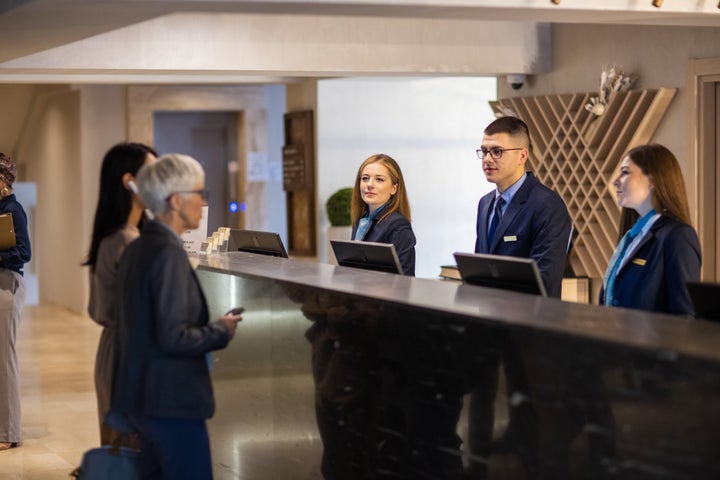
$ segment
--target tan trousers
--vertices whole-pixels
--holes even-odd
[[[25,282],[21,275],[11,270],[0,268],[0,442],[21,442],[21,415],[19,369],[16,348],[16,338],[22,309],[25,303]]]

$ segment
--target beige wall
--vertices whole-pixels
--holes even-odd
[[[115,143],[128,140],[152,144],[152,111],[157,110],[244,110],[249,121],[248,143],[251,148],[264,150],[265,146],[256,141],[257,134],[264,131],[264,99],[262,87],[190,87],[178,86],[156,87],[129,87],[118,85],[55,85],[31,87],[20,91],[34,91],[33,100],[25,102],[30,106],[21,115],[26,119],[18,136],[14,154],[26,164],[22,180],[36,183],[38,194],[36,243],[32,249],[38,266],[40,302],[59,304],[78,312],[85,312],[88,298],[88,269],[81,266],[89,245],[98,193],[100,168],[104,154]],[[0,86],[0,91],[10,95],[17,92],[18,86]]]
[[[32,106],[27,113],[27,121],[18,141],[17,154],[26,164],[24,181],[36,182],[38,191],[36,241],[33,247],[33,254],[38,266],[40,302],[59,304],[78,312],[85,311],[87,303],[87,269],[81,266],[89,244],[98,189],[99,171],[102,157],[109,146],[125,138],[124,86],[47,86],[36,88]]]
[[[151,143],[151,112],[135,110],[131,112],[126,106],[126,86],[34,86],[35,96],[26,111],[13,113],[23,123],[18,142],[9,141],[7,145],[16,145],[14,155],[27,164],[25,181],[38,182],[38,243],[34,248],[39,270],[41,302],[61,304],[77,311],[85,311],[88,272],[79,266],[87,249],[96,199],[100,161],[105,149],[124,138]],[[555,25],[552,30],[553,60],[552,72],[530,77],[523,89],[514,92],[500,78],[498,97],[593,91],[597,88],[601,65],[618,64],[639,76],[638,88],[677,87],[679,91],[659,127],[654,140],[666,145],[675,152],[683,165],[687,160],[686,125],[688,102],[684,73],[689,58],[720,57],[720,28],[636,27],[585,25]],[[315,106],[316,84],[312,81],[288,86],[287,103],[289,111]],[[143,92],[158,100],[159,89],[172,94],[173,102],[165,98],[159,102],[176,109],[174,102],[189,98],[177,92],[187,92],[187,87],[151,87]],[[231,109],[262,108],[259,103],[229,95],[235,102]],[[195,97],[207,99],[212,104],[228,96],[215,97],[210,88]],[[0,92],[13,92],[10,87],[0,85]],[[184,108],[200,108],[194,100]],[[142,102],[148,98],[141,95],[135,101]]]
[[[40,240],[33,247],[33,253],[38,263],[40,302],[64,305],[78,311],[81,305],[83,279],[79,264],[82,257],[82,244],[78,235],[82,230],[82,195],[79,181],[82,170],[80,136],[80,95],[78,91],[67,90],[50,94],[44,98],[36,119],[32,125],[33,137],[18,147],[18,155],[28,160],[27,181],[37,182],[37,229],[35,238]]]
[[[0,117],[0,151],[9,155],[16,156],[16,149],[18,140],[27,120],[27,116],[31,109],[36,88],[34,85],[19,85],[9,84],[7,85],[0,85],[0,105],[2,105],[3,113]],[[16,160],[20,166],[24,163],[25,159],[17,157]],[[19,180],[22,180],[22,171],[20,171]]]
[[[247,153],[267,154],[266,127],[267,113],[265,109],[266,95],[264,86],[251,85],[229,86],[193,86],[177,85],[175,86],[131,86],[128,90],[128,129],[130,137],[150,145],[153,141],[153,112],[158,111],[235,111],[238,116],[238,183],[237,188],[239,197],[251,202],[254,206],[250,211],[242,214],[241,227],[249,229],[262,230],[268,207],[265,195],[265,182],[247,182]]]
[[[553,61],[552,73],[530,76],[524,87],[516,91],[510,89],[503,78],[498,83],[498,98],[506,98],[510,96],[526,96],[559,93],[592,92],[597,90],[602,66],[616,64],[639,77],[634,87],[641,88],[676,87],[678,91],[656,133],[654,141],[664,144],[674,152],[684,167],[687,160],[686,129],[688,93],[686,87],[686,66],[690,58],[720,57],[720,28],[680,27],[661,27],[582,25],[554,25],[552,33]]]
[[[602,66],[616,64],[639,77],[633,87],[653,89],[661,87],[671,87],[679,89],[651,141],[663,144],[676,154],[683,170],[691,213],[702,240],[703,263],[707,265],[717,263],[716,241],[713,226],[708,227],[713,233],[703,232],[699,219],[704,215],[702,206],[715,201],[715,198],[700,198],[697,187],[703,173],[696,171],[695,149],[688,131],[689,112],[696,107],[692,87],[688,85],[687,70],[691,59],[704,58],[720,58],[720,28],[639,26],[555,25],[552,32],[553,68],[551,73],[529,77],[524,88],[516,91],[511,90],[502,78],[498,83],[498,98],[597,91]],[[703,279],[717,282],[717,276],[710,270],[703,272]]]
[[[82,221],[75,238],[82,247],[82,258],[84,259],[90,244],[99,189],[99,180],[102,160],[107,150],[116,143],[128,140],[126,132],[126,86],[106,85],[98,86],[86,85],[77,87],[80,94],[81,110],[80,123],[81,152],[80,159],[83,168],[79,173],[79,184],[81,188],[81,201],[77,209]],[[72,310],[85,311],[89,295],[89,284],[87,268],[83,266],[81,295],[78,305],[71,305]],[[61,284],[62,289],[68,287]]]

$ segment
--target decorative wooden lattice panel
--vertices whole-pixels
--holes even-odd
[[[530,167],[540,181],[557,192],[567,204],[576,233],[573,250],[568,260],[576,276],[602,277],[617,242],[620,210],[615,201],[614,190],[609,187],[624,153],[636,146],[649,142],[677,90],[672,88],[663,88],[656,90],[632,90],[616,93],[611,98],[603,115],[598,117],[584,109],[594,93],[587,93],[510,98],[490,103],[496,114],[515,114],[529,125],[533,146]]]

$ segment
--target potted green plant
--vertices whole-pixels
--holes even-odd
[[[326,203],[326,213],[331,226],[351,226],[351,202],[353,189],[350,187],[346,187],[338,190],[329,197]]]
[[[329,197],[325,204],[327,217],[330,223],[327,234],[328,242],[327,249],[328,253],[327,255],[329,263],[336,264],[336,260],[329,242],[331,240],[350,240],[352,228],[351,223],[351,205],[353,188],[349,187],[345,187],[339,189]]]

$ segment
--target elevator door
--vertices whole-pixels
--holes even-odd
[[[189,155],[198,160],[204,166],[206,177],[205,184],[210,193],[208,204],[208,236],[224,225],[234,228],[243,228],[240,210],[232,212],[229,207],[231,201],[242,201],[238,196],[238,181],[244,170],[244,157],[238,153],[238,129],[236,112],[183,112],[155,112],[154,117],[154,145],[159,154],[170,153],[181,153]]]

